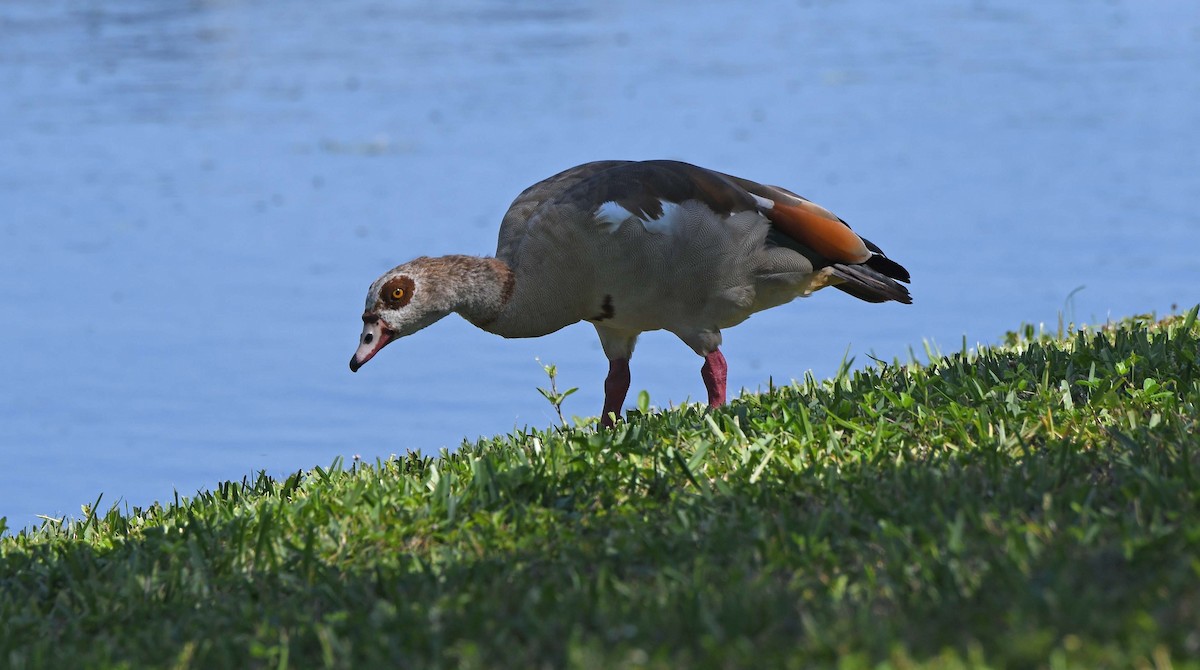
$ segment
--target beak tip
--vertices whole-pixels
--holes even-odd
[[[367,321],[368,316],[364,315],[364,328],[363,333],[359,340],[359,346],[350,359],[349,367],[352,372],[356,372],[369,361],[385,346],[396,337],[388,327],[377,320]]]

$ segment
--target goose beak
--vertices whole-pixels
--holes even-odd
[[[360,339],[360,344],[349,363],[350,371],[355,372],[368,361],[386,345],[394,339],[394,333],[375,315],[368,312],[363,315],[364,326]]]

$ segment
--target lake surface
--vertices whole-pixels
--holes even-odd
[[[47,516],[77,515],[83,503],[144,505],[262,470],[281,474],[359,455],[370,460],[555,422],[539,361],[558,365],[561,387],[580,387],[564,406],[569,416],[597,414],[607,365],[591,327],[584,323],[536,340],[502,340],[453,317],[388,348],[355,375],[348,371],[367,285],[381,272],[416,255],[493,253],[499,218],[522,187],[571,165],[600,158],[677,158],[792,189],[834,210],[912,271],[915,305],[867,305],[834,290],[761,314],[724,334],[731,392],[835,371],[843,357],[901,359],[930,339],[945,349],[996,341],[1021,322],[1097,321],[1200,302],[1200,7],[1193,1],[903,2],[649,3],[626,0],[560,3],[495,1],[283,3],[139,0],[6,0],[0,7],[0,510],[15,529]],[[669,334],[649,333],[633,358],[633,393],[645,388],[658,407],[703,399],[699,358]]]

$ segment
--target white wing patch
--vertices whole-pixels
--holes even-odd
[[[663,216],[648,221],[639,219],[643,225],[647,232],[658,234],[667,233],[674,226],[676,217],[680,206],[676,203],[659,200],[663,210]]]
[[[593,216],[597,223],[604,227],[605,231],[614,234],[625,221],[634,216],[631,212],[613,201],[609,201],[600,205]]]
[[[617,203],[612,201],[605,202],[598,207],[594,215],[595,221],[609,233],[616,233],[624,222],[632,218],[641,223],[647,232],[658,234],[667,232],[673,227],[676,214],[679,208],[679,204],[663,200],[659,200],[663,211],[661,216],[647,220],[635,215]]]
[[[750,194],[753,199],[755,200],[757,205],[760,209],[768,211],[773,209],[775,203],[771,200],[764,198],[754,194]]]

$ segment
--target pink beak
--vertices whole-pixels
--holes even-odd
[[[350,371],[355,372],[368,361],[386,345],[395,338],[393,332],[377,316],[368,312],[363,315],[364,325],[359,346],[349,363]]]

